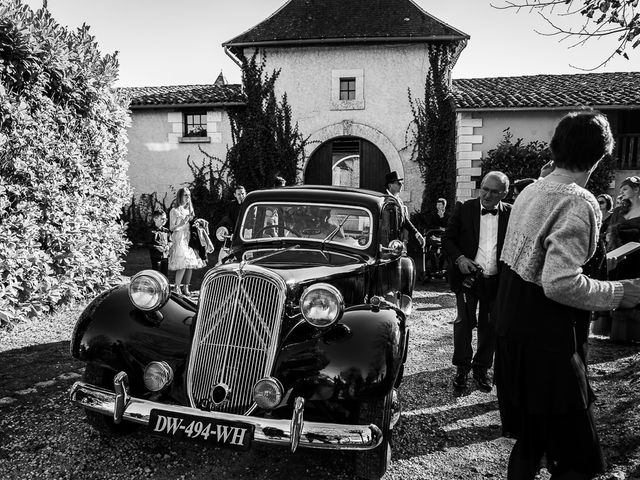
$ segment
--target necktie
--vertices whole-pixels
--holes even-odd
[[[498,211],[497,209],[490,210],[488,209],[482,208],[481,211],[481,215],[491,214],[492,215],[497,215]]]

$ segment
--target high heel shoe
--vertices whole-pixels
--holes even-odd
[[[173,285],[175,286],[171,289],[173,293],[180,295],[182,295],[183,294],[180,288],[180,285]]]
[[[191,294],[190,290],[188,285],[183,285],[182,288],[182,290],[185,296],[190,296]]]

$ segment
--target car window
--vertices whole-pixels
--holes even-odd
[[[371,228],[372,216],[370,212],[364,208],[341,205],[288,203],[256,203],[248,207],[242,221],[240,232],[242,239],[246,241],[269,241],[275,239],[289,241],[295,241],[300,238],[321,242],[327,239],[327,243],[332,243],[348,245],[358,249],[366,249],[371,243]]]

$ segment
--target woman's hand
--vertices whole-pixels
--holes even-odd
[[[621,280],[624,290],[624,294],[622,300],[620,304],[620,308],[632,308],[640,304],[640,278],[635,279],[627,280]]]

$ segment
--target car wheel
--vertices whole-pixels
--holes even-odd
[[[116,425],[111,417],[85,408],[85,413],[89,424],[98,431],[102,433],[122,435],[129,433],[136,429],[136,425],[128,422],[122,422]],[[87,363],[83,376],[83,381],[87,383],[113,391],[113,379],[114,375],[113,371],[100,367],[92,363]]]
[[[379,480],[385,473],[391,461],[391,431],[390,426],[392,413],[393,391],[392,389],[384,398],[369,402],[362,403],[359,410],[358,424],[374,424],[379,427],[383,435],[382,443],[376,448],[362,452],[357,453],[355,465],[357,477],[362,479],[371,480]]]

